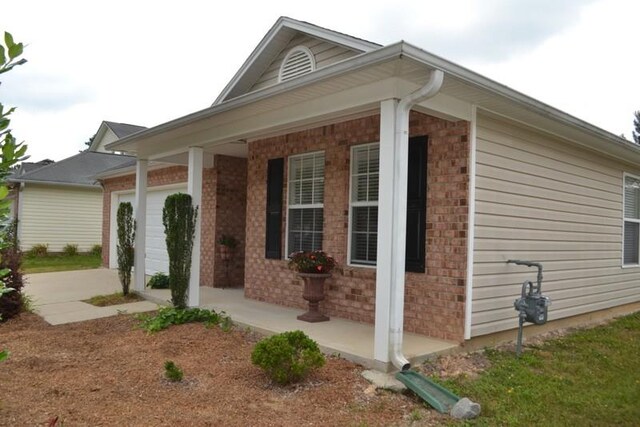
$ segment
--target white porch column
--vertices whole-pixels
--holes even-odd
[[[200,303],[200,270],[201,236],[202,200],[203,166],[203,151],[202,147],[189,147],[188,180],[188,192],[191,196],[193,205],[199,207],[195,230],[192,255],[192,259],[188,295],[188,307],[197,307]]]
[[[135,276],[134,287],[135,291],[140,292],[144,291],[145,287],[145,280],[146,234],[146,212],[147,190],[147,178],[148,160],[142,159],[137,159],[136,166],[135,214],[136,225],[135,242],[135,249],[134,260]]]
[[[393,219],[394,175],[396,156],[395,140],[396,126],[395,114],[398,101],[394,99],[381,101],[380,112],[380,154],[379,175],[378,226],[376,282],[375,328],[374,351],[374,360],[387,364],[390,360],[390,350],[389,333],[391,325],[390,310],[392,299],[391,291],[392,273],[392,265]]]

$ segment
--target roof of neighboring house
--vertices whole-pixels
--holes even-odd
[[[135,159],[129,156],[105,153],[85,151],[73,156],[37,169],[9,180],[16,182],[30,182],[82,186],[98,186],[94,176],[107,170],[128,166],[132,163],[135,163]]]
[[[118,138],[121,138],[137,132],[148,128],[142,126],[123,123],[120,123],[108,121],[103,122],[115,133]]]
[[[55,163],[53,160],[46,159],[36,162],[23,162],[13,168],[12,172],[7,178],[7,180],[11,181],[27,173],[29,173],[50,164]]]

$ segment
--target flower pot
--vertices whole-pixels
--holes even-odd
[[[329,317],[322,314],[319,309],[319,302],[325,299],[324,288],[325,280],[332,276],[330,274],[302,273],[298,273],[298,276],[304,280],[303,298],[308,302],[308,311],[305,313],[297,317],[298,320],[315,323],[316,322],[328,321]]]

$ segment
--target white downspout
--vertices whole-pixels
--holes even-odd
[[[431,74],[429,80],[423,87],[401,99],[397,106],[395,115],[396,131],[394,144],[396,152],[394,174],[394,195],[393,202],[394,210],[392,251],[393,255],[391,273],[391,304],[389,340],[391,349],[391,361],[396,368],[403,370],[410,369],[410,364],[404,355],[402,349],[403,337],[405,275],[406,217],[408,166],[409,120],[409,112],[414,105],[436,95],[442,86],[444,74],[441,70],[434,70]]]
[[[476,176],[476,162],[477,128],[477,108],[475,104],[471,106],[469,161],[469,165],[468,169],[469,175],[468,207],[467,250],[467,275],[466,279],[465,300],[464,339],[467,340],[471,339],[473,288],[474,260],[475,240],[475,208]]]

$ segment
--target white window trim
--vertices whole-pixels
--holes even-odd
[[[626,182],[626,178],[628,177],[640,180],[640,176],[625,172],[623,173],[622,188],[622,228],[621,232],[622,236],[621,245],[622,245],[621,252],[621,266],[624,270],[624,268],[640,268],[640,258],[637,263],[631,264],[625,264],[624,259],[624,224],[627,222],[640,223],[640,219],[635,219],[631,218],[627,219],[625,215],[626,209],[625,202]],[[639,259],[640,257],[640,247],[639,249]]]
[[[286,200],[286,208],[285,210],[286,214],[285,237],[285,250],[284,259],[289,260],[290,251],[289,248],[289,235],[290,209],[303,208],[311,209],[318,208],[323,208],[323,223],[324,221],[324,203],[320,204],[307,204],[303,205],[299,204],[289,204],[290,193],[291,161],[293,159],[313,155],[320,153],[325,154],[324,150],[319,150],[317,151],[307,152],[294,155],[288,156],[287,161]],[[323,183],[326,175],[326,168],[323,175]],[[323,241],[324,239],[324,224],[323,226]],[[325,157],[325,164],[326,162],[326,155]],[[326,193],[326,186],[325,191]]]
[[[374,264],[370,264],[353,262],[351,258],[352,238],[352,224],[353,218],[352,211],[352,207],[359,207],[378,206],[380,201],[373,202],[369,201],[363,202],[353,202],[352,199],[353,185],[352,168],[352,164],[354,157],[354,149],[369,146],[380,146],[380,142],[371,142],[373,143],[360,144],[351,146],[350,151],[349,174],[348,173],[349,185],[349,193],[348,197],[349,205],[348,210],[349,214],[348,227],[347,260],[347,266],[359,268],[377,269],[377,262]]]
[[[302,52],[306,54],[309,58],[311,63],[311,72],[316,71],[316,64],[315,57],[313,53],[310,49],[303,45],[299,45],[290,49],[284,58],[279,68],[278,75],[278,81],[279,83],[283,82],[282,77],[284,66],[292,55],[298,52]]]

